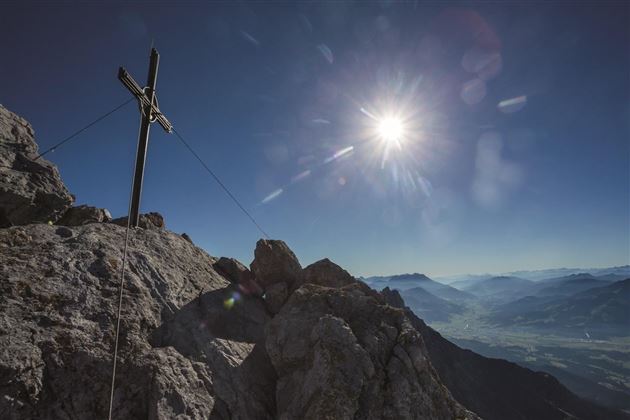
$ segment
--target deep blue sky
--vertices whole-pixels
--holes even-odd
[[[569,266],[600,266],[628,264],[630,252],[630,83],[628,6],[622,2],[436,4],[373,2],[366,5],[337,3],[211,4],[94,4],[4,2],[0,15],[0,103],[27,118],[34,126],[42,150],[129,97],[115,76],[121,64],[140,82],[145,82],[151,40],[161,53],[158,92],[161,109],[271,235],[287,241],[304,265],[327,256],[358,276],[416,271],[431,275]],[[160,211],[173,231],[186,232],[212,255],[234,256],[249,264],[259,233],[177,141],[153,125],[142,205],[143,211]],[[131,104],[50,156],[79,202],[107,208],[116,216],[126,214],[137,138],[138,109]],[[384,158],[384,143],[377,137],[373,119],[391,113],[402,114],[406,121],[405,139]]]

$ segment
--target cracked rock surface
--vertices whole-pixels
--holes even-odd
[[[427,357],[421,336],[408,322],[403,311],[387,305],[372,296],[356,282],[338,289],[308,283],[297,289],[267,327],[266,348],[277,374],[276,399],[279,419],[463,419],[476,417],[453,400],[448,390],[439,381]]]
[[[238,396],[254,385],[243,383],[244,370],[251,367],[251,360],[258,360],[264,373],[265,355],[252,354],[256,341],[261,339],[268,316],[260,299],[242,296],[238,304],[228,310],[223,303],[233,292],[228,281],[213,270],[215,259],[176,234],[164,230],[138,229],[131,232],[121,328],[119,362],[114,408],[117,418],[235,418],[270,417],[274,402],[264,402],[265,392],[253,408],[240,403]],[[124,229],[115,224],[94,224],[62,228],[72,234],[59,234],[59,226],[33,225],[0,229],[0,417],[6,419],[31,418],[68,418],[105,417],[108,403],[118,286]]]
[[[63,183],[56,167],[50,162],[43,158],[35,160],[38,153],[38,147],[34,139],[34,130],[27,121],[0,105],[0,227],[33,223],[41,223],[54,222],[59,219],[72,204],[74,200]]]

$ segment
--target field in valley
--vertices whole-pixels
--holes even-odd
[[[452,316],[449,322],[431,322],[431,326],[460,347],[467,348],[488,357],[503,358],[535,370],[550,372],[570,389],[577,394],[607,406],[618,408],[630,412],[630,334],[626,337],[598,337],[597,331],[587,331],[571,335],[564,332],[547,330],[543,331],[512,327],[500,328],[490,325],[484,320],[489,311],[483,304],[474,304],[467,307],[463,313]]]

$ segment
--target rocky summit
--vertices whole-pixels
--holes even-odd
[[[286,243],[276,240],[259,240],[250,268],[233,258],[215,258],[193,244],[188,236],[169,232],[160,214],[150,212],[130,233],[121,323],[120,347],[113,405],[113,418],[124,419],[508,419],[614,418],[617,414],[609,413],[574,396],[550,377],[501,361],[487,359],[449,343],[412,314],[395,291],[376,292],[327,258],[303,268]],[[36,146],[28,123],[0,107],[0,150],[4,175],[0,183],[0,209],[5,222],[0,230],[0,419],[78,419],[106,418],[108,410],[122,254],[126,218],[112,220],[107,210],[86,206],[71,208],[72,199],[51,163],[35,159]]]
[[[72,204],[74,200],[61,180],[57,168],[50,162],[42,158],[38,158],[38,147],[34,140],[34,130],[28,122],[0,105],[0,227],[58,220]]]

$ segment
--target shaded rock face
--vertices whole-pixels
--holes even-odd
[[[394,289],[393,290],[386,286],[381,292],[382,295],[387,303],[397,308],[401,308],[401,309],[405,308],[405,304],[403,299],[398,291]]]
[[[262,239],[257,242],[255,250],[255,257],[250,267],[256,283],[263,291],[267,309],[273,314],[277,313],[285,302],[291,292],[301,284],[303,276],[301,265],[295,255],[283,241],[275,240]]]
[[[112,221],[111,213],[106,209],[99,208],[85,205],[80,205],[82,206],[73,207],[67,210],[61,218],[56,223],[57,225],[68,226],[78,226],[89,223],[100,223]]]
[[[427,357],[421,337],[407,321],[402,311],[381,303],[365,292],[359,284],[351,284],[339,290],[306,283],[295,291],[281,310],[269,323],[266,330],[266,349],[278,376],[276,388],[276,401],[279,419],[384,419],[419,418],[427,419],[476,418],[457,403],[438,379]]]
[[[233,258],[221,257],[214,265],[215,269],[232,282],[237,284],[252,279],[253,277],[251,273],[247,267],[237,260]]]
[[[221,257],[215,264],[214,266],[216,270],[233,283],[238,286],[238,290],[247,295],[251,295],[262,296],[263,294],[262,288],[258,285],[249,269],[237,260],[233,258]]]
[[[14,225],[24,225],[32,223],[44,223],[57,221],[70,206],[74,200],[61,180],[57,168],[50,162],[42,158],[36,160],[38,147],[34,140],[34,131],[28,122],[0,105],[0,227],[6,227]]]
[[[269,285],[276,283],[285,283],[289,289],[302,278],[302,268],[296,256],[283,241],[277,240],[269,240],[261,239],[256,244],[254,261],[250,265],[251,270],[254,275],[257,282],[265,291]]]

